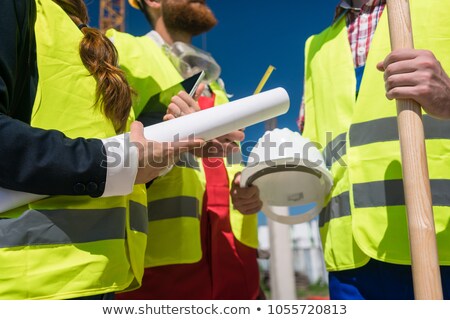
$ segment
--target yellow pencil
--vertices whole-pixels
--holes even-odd
[[[270,76],[273,70],[276,68],[271,65],[270,64],[260,82],[257,87],[255,91],[254,90],[254,94],[256,94],[260,93],[265,84]]]

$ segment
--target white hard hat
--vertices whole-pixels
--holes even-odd
[[[260,197],[264,204],[263,211],[268,217],[276,221],[288,224],[294,224],[309,221],[319,214],[323,207],[326,196],[330,193],[333,183],[332,174],[327,170],[322,154],[309,139],[303,137],[298,133],[285,128],[265,132],[254,147],[249,156],[246,168],[242,171],[241,182],[241,187],[256,185],[260,191]],[[272,208],[281,207],[296,207],[315,204],[314,208],[305,213],[292,216],[281,216],[274,213]]]

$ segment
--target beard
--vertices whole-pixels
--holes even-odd
[[[208,31],[217,24],[217,20],[209,7],[202,1],[180,0],[163,0],[161,3],[162,16],[166,27],[170,30],[187,32],[193,36],[196,36]]]

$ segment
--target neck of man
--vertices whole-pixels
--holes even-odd
[[[161,16],[160,18],[158,18],[154,26],[154,30],[161,36],[166,43],[170,45],[178,41],[178,42],[182,42],[190,44],[192,43],[192,35],[186,32],[185,32],[178,30],[171,30],[167,28]]]

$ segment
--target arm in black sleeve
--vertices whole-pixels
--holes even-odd
[[[5,188],[33,193],[49,195],[77,195],[88,194],[92,196],[101,196],[104,190],[106,177],[106,154],[102,141],[95,139],[68,139],[62,133],[52,130],[44,130],[33,128],[22,122],[0,114],[0,186]]]
[[[88,194],[92,196],[99,196],[103,194],[106,177],[106,168],[101,166],[107,161],[103,144],[100,140],[68,139],[61,132],[41,130],[31,127],[25,122],[29,121],[34,100],[37,75],[34,36],[34,23],[35,11],[34,0],[3,0],[0,12],[0,187],[39,194],[54,195],[63,195]]]

